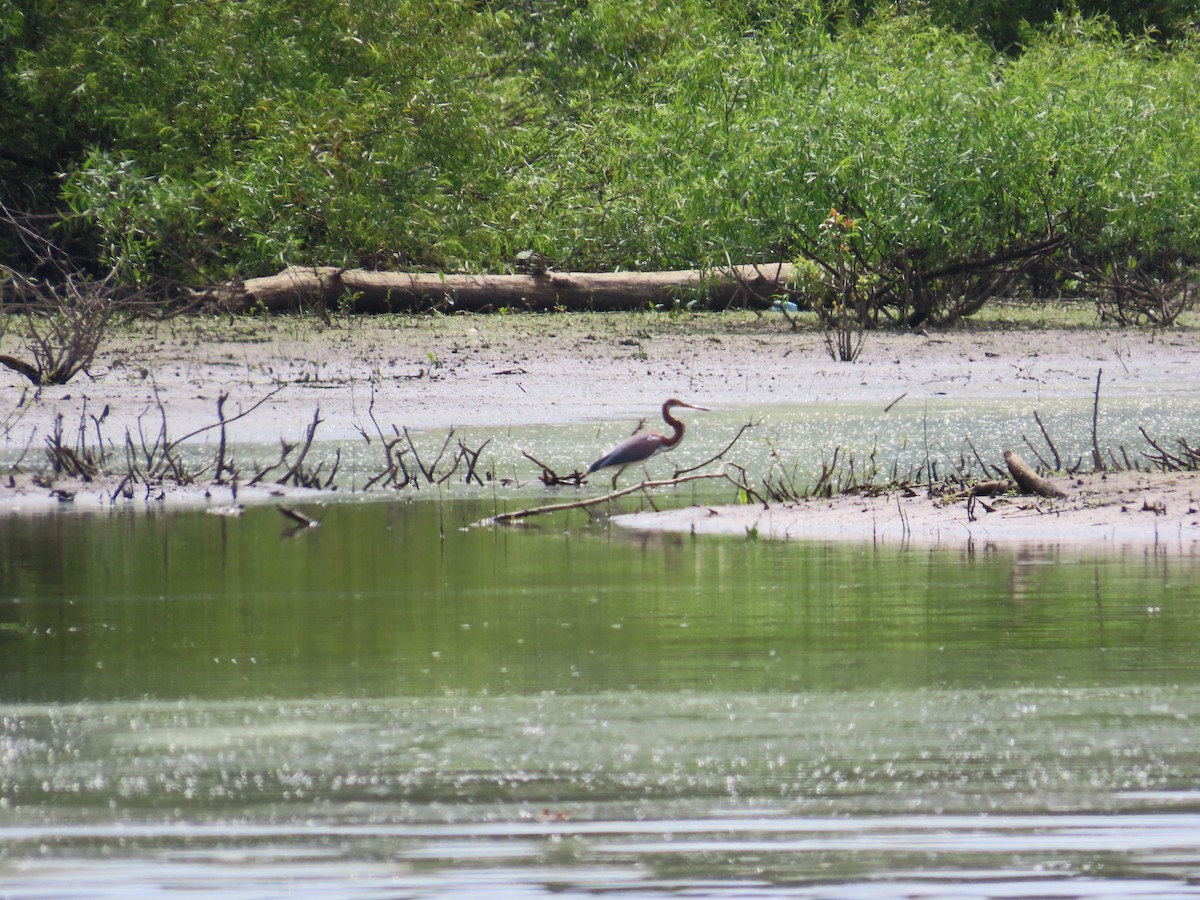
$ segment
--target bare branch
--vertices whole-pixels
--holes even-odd
[[[476,524],[510,524],[533,516],[573,509],[583,509],[610,502],[624,496],[662,487],[671,487],[690,482],[704,480],[724,480],[744,491],[748,489],[746,485],[724,471],[713,473],[697,473],[676,478],[654,481],[647,481],[597,497],[562,503],[524,509],[496,515]]]
[[[756,427],[756,423],[752,421],[742,425],[740,429],[729,443],[719,452],[705,461],[685,469],[676,469],[674,473],[675,478],[691,473],[706,467],[716,461],[723,459],[730,449],[735,445],[745,432],[751,428]]]

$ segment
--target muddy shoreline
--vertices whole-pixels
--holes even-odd
[[[228,441],[265,444],[296,440],[319,409],[322,441],[360,441],[372,418],[415,430],[637,420],[672,395],[749,415],[776,404],[914,401],[926,398],[1026,398],[1032,407],[1053,398],[1087,398],[1100,372],[1105,398],[1146,394],[1185,398],[1200,396],[1200,331],[1190,327],[1164,331],[1110,330],[1088,327],[1009,327],[993,324],[933,333],[871,333],[857,363],[833,362],[818,331],[795,331],[779,318],[749,314],[679,316],[627,314],[345,319],[327,327],[310,318],[273,317],[134,325],[106,340],[91,371],[68,385],[32,391],[14,372],[0,371],[0,452],[29,470],[60,415],[68,435],[101,419],[108,439],[156,429],[164,419],[173,438],[215,422],[221,395],[226,419],[261,404],[226,427]],[[918,498],[838,498],[754,511],[749,507],[617,517],[629,527],[789,538],[960,543],[964,541],[1081,541],[1111,545],[1171,543],[1190,552],[1200,534],[1195,498],[1200,490],[1192,475],[1126,475],[1065,480],[1071,496],[1066,501],[1003,501],[991,513]],[[39,508],[50,489],[7,475],[0,489],[0,512]],[[223,502],[210,488],[204,503]],[[215,441],[215,431],[194,440]]]

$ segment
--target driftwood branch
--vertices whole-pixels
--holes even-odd
[[[308,516],[297,509],[279,504],[277,504],[277,508],[281,514],[303,527],[315,527],[319,525],[320,521]]]
[[[996,496],[1004,494],[1014,490],[1017,486],[1012,480],[1004,479],[994,479],[977,482],[968,486],[952,495],[953,499],[961,499]]]
[[[8,355],[0,355],[0,365],[8,368],[16,372],[26,378],[33,386],[40,386],[42,383],[42,374],[40,370],[31,364],[21,359]]]
[[[341,297],[349,298],[355,311],[369,313],[436,309],[479,312],[502,308],[548,310],[557,308],[609,310],[635,309],[691,297],[713,306],[752,301],[768,306],[770,296],[783,290],[792,273],[791,263],[773,263],[768,266],[741,265],[724,268],[650,272],[494,274],[399,273],[328,267],[292,267],[274,275],[231,282],[202,291],[198,296],[234,313],[260,307],[271,311],[335,304]]]
[[[1048,480],[1038,475],[1018,454],[1011,450],[1005,450],[1004,455],[1004,460],[1015,482],[1024,492],[1050,498],[1064,498],[1068,496],[1066,492],[1062,490]]]
[[[748,490],[747,486],[723,471],[721,472],[692,474],[674,478],[655,481],[647,481],[600,496],[562,503],[552,504],[518,510],[500,514],[480,521],[479,525],[510,524],[535,516],[573,509],[583,509],[611,502],[624,496],[657,488],[675,486],[689,482],[703,480],[724,479],[743,491]]]

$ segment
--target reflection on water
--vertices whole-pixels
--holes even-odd
[[[1176,557],[967,553],[633,535],[570,516],[515,530],[465,527],[493,510],[489,503],[337,504],[321,510],[322,526],[293,536],[275,509],[253,509],[238,520],[191,514],[5,520],[0,535],[0,897],[146,897],[186,890],[240,897],[695,896],[903,897],[1200,896],[1200,788],[1197,563]]]

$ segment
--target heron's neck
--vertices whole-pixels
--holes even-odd
[[[671,448],[677,445],[683,439],[685,427],[681,421],[672,416],[669,407],[664,406],[662,413],[663,420],[673,429],[672,435],[664,440],[664,448]]]

